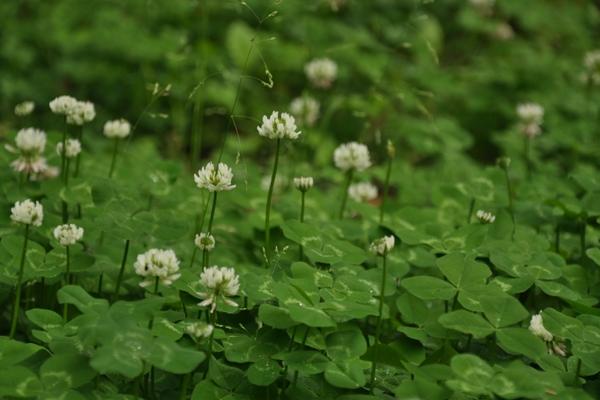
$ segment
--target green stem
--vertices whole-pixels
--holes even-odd
[[[281,139],[277,137],[276,142],[276,149],[274,163],[268,193],[265,214],[265,251],[267,266],[269,266],[270,262],[271,247],[270,244],[270,217],[272,198],[277,171],[278,167],[280,148]]]
[[[576,368],[574,376],[574,385],[576,385],[578,384],[581,368],[582,362],[581,358],[578,358],[577,361]]]
[[[213,350],[212,349],[214,337],[214,333],[216,325],[217,319],[217,310],[215,309],[210,315],[210,324],[213,325],[213,330],[209,338],[208,348],[207,365],[207,366],[203,376],[205,379],[207,375],[209,370],[210,360],[211,359]]]
[[[109,178],[112,178],[116,163],[116,160],[118,151],[119,139],[113,139],[114,141],[114,145],[113,149],[112,158],[108,175]]]
[[[63,134],[61,142],[62,142],[61,161],[61,175],[64,180],[64,176],[66,173],[66,149],[67,131],[67,127],[66,125],[63,131]]]
[[[98,289],[97,287],[98,296],[101,297],[103,288],[103,272],[101,272],[99,276],[98,283]]]
[[[300,222],[302,223],[304,222],[305,206],[305,197],[306,193],[305,191],[301,191],[301,203],[300,218]],[[300,243],[299,248],[299,260],[303,260],[303,247]]]
[[[389,189],[389,184],[391,173],[393,157],[388,157],[387,167],[385,180],[384,187],[382,195],[382,201],[380,207],[379,224],[381,225],[383,223],[384,217],[384,211]]]
[[[28,223],[25,227],[24,239],[21,256],[19,271],[17,279],[17,283],[15,295],[15,299],[13,307],[13,311],[10,331],[9,338],[13,339],[15,334],[19,312],[21,293],[21,289],[24,271],[26,255],[27,246],[29,237],[29,232],[30,226]]]
[[[302,342],[302,347],[304,347],[306,343],[308,336],[310,328],[308,327],[306,327],[306,328],[301,344]],[[299,372],[297,369],[294,373],[293,381],[292,382],[292,387],[294,387],[296,386],[299,373]]]
[[[73,178],[77,178],[79,174],[81,157],[81,151],[76,157],[75,167],[73,176],[75,177]],[[77,135],[77,138],[80,142],[81,144],[82,139],[84,126],[82,125],[81,124],[81,128]]]
[[[585,258],[586,242],[586,230],[587,226],[585,218],[582,222],[580,230],[580,241],[581,255],[581,259]]]
[[[379,302],[378,315],[376,326],[375,339],[375,345],[378,345],[380,342],[380,335],[382,320],[383,311],[383,307],[385,292],[385,287],[387,276],[387,264],[386,266],[387,254],[384,252],[383,257],[382,268],[383,266],[380,294]],[[373,393],[375,382],[375,376],[377,364],[378,363],[374,362],[372,364],[370,380],[370,392]]]
[[[513,194],[511,181],[508,170],[508,167],[504,168],[503,168],[505,175],[506,184],[507,188],[507,194],[509,207],[509,211],[514,225],[515,221],[513,206]]]
[[[65,245],[66,261],[65,281],[65,285],[69,285],[71,280],[70,273],[70,247]],[[64,303],[63,308],[63,318],[66,323],[68,320],[68,303]]]
[[[343,190],[342,196],[342,200],[338,216],[339,220],[343,218],[348,196],[348,190],[352,181],[354,171],[355,170],[351,169],[347,171],[346,175],[346,179]]]
[[[179,399],[182,400],[186,400],[187,398],[187,394],[189,385],[192,377],[192,372],[185,374],[182,381],[180,395]]]
[[[125,243],[125,247],[121,263],[119,272],[116,283],[113,301],[114,303],[118,298],[122,280],[124,273],[126,263],[130,244],[130,240],[126,238]]]
[[[476,201],[473,197],[470,201],[468,215],[467,217],[467,221],[468,225],[471,221],[471,218],[473,213]]]
[[[524,136],[524,157],[527,175],[528,178],[532,177],[531,176],[532,169],[531,156],[530,157],[531,149],[531,140],[528,136]]]

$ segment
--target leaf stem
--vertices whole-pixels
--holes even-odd
[[[385,294],[385,287],[387,276],[387,253],[383,253],[382,259],[382,269],[383,267],[379,302],[378,315],[376,327],[375,338],[375,347],[380,343],[380,334],[382,321],[383,311],[383,306]],[[375,382],[375,376],[377,365],[376,361],[372,362],[370,381],[370,392],[373,393]]]
[[[265,212],[265,251],[267,266],[268,267],[270,263],[271,248],[270,243],[270,217],[272,198],[277,173],[279,158],[281,138],[276,138],[276,149],[273,167],[271,177],[268,193]]]
[[[66,262],[65,281],[65,285],[69,285],[70,283],[71,278],[70,273],[70,246],[67,245],[66,247],[65,245]],[[66,301],[63,306],[63,318],[66,323],[68,320],[68,307],[69,305]]]
[[[25,227],[24,240],[22,249],[21,256],[19,271],[17,279],[17,283],[15,295],[15,299],[13,307],[13,311],[10,331],[9,338],[13,339],[15,334],[19,312],[21,293],[21,289],[24,272],[25,261],[26,257],[27,246],[29,237],[29,232],[30,226],[28,223]]]

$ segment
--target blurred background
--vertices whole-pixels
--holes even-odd
[[[255,131],[261,116],[275,110],[288,111],[293,98],[309,95],[320,103],[318,120],[311,126],[303,126],[304,151],[314,163],[330,163],[332,150],[342,141],[360,140],[381,154],[385,140],[391,137],[405,160],[420,166],[452,154],[465,153],[476,161],[491,162],[502,152],[502,140],[493,136],[514,126],[516,103],[527,101],[540,102],[547,110],[546,130],[556,137],[542,146],[551,152],[565,146],[583,146],[594,138],[577,120],[594,103],[581,80],[584,54],[598,44],[600,13],[592,0],[246,0],[3,0],[0,4],[0,138],[19,128],[13,106],[28,99],[37,103],[27,123],[49,130],[59,125],[48,109],[48,101],[63,93],[94,102],[98,116],[88,129],[99,134],[106,120],[122,117],[138,124],[136,135],[154,137],[167,157],[182,157],[194,164],[192,153],[206,157],[222,143],[224,135],[237,134],[238,140],[229,142],[239,151],[261,158],[261,141]],[[329,89],[317,89],[308,82],[304,69],[309,60],[326,57],[336,62],[338,69],[337,79]],[[201,141],[194,143],[193,132],[200,132]]]

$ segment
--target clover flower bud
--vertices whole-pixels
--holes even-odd
[[[534,314],[531,319],[529,327],[530,332],[547,342],[553,342],[553,335],[544,327],[541,312],[538,314]]]
[[[309,189],[313,187],[314,183],[314,181],[312,177],[295,177],[293,180],[294,185],[299,191],[304,192],[308,191]]]
[[[388,157],[392,159],[395,158],[396,152],[396,148],[394,144],[391,140],[388,140],[387,142],[386,149]]]
[[[84,233],[84,229],[73,224],[64,224],[58,226],[53,230],[53,234],[55,238],[61,245],[66,246],[73,245],[82,238]]]
[[[308,127],[313,126],[316,122],[319,116],[320,110],[320,105],[318,101],[311,97],[307,96],[303,96],[294,99],[290,105],[290,111],[293,116],[299,121],[301,125],[308,126]]]
[[[477,218],[482,224],[490,224],[494,222],[496,217],[490,212],[488,212],[483,210],[479,210],[475,213]]]
[[[214,330],[214,326],[212,324],[208,324],[203,322],[192,322],[185,327],[185,332],[191,336],[196,340],[209,338]]]
[[[305,73],[310,82],[316,87],[325,89],[330,87],[337,77],[337,64],[332,60],[328,58],[319,58],[311,61],[305,65]]]
[[[196,235],[195,238],[194,242],[197,247],[202,250],[210,251],[214,249],[215,245],[215,241],[214,237],[210,233],[206,233],[202,232],[202,233]]]
[[[87,122],[91,122],[95,118],[96,114],[94,104],[90,102],[86,101],[76,101],[72,107],[67,111],[66,116],[66,123],[74,125],[82,125]]]
[[[505,170],[509,168],[511,163],[511,159],[508,157],[501,157],[496,160],[496,164],[501,168]]]
[[[173,250],[151,249],[137,256],[134,266],[135,272],[145,279],[139,285],[145,287],[155,284],[157,278],[161,284],[168,286],[180,277],[179,268],[179,262]]]
[[[346,171],[353,169],[361,172],[371,166],[369,151],[366,145],[355,142],[350,142],[338,146],[334,152],[334,162],[337,168]]]
[[[73,158],[77,156],[81,151],[81,142],[77,139],[66,139],[66,146],[65,156],[68,158]],[[58,155],[62,155],[63,151],[63,143],[59,142],[56,147],[56,151]]]
[[[11,219],[15,222],[27,225],[41,226],[43,219],[43,206],[38,202],[27,199],[21,202],[17,201],[11,209]]]
[[[26,116],[30,114],[34,111],[35,107],[35,103],[32,101],[26,101],[16,105],[14,109],[14,112],[16,116]]]
[[[260,136],[266,137],[270,139],[282,139],[286,138],[294,140],[300,136],[301,132],[297,130],[296,123],[294,117],[287,113],[283,112],[273,111],[270,116],[263,116],[261,125],[256,128]]]
[[[390,252],[393,248],[395,244],[395,238],[392,234],[388,236],[385,236],[375,240],[370,245],[369,249],[374,255],[384,256]]]
[[[103,133],[106,137],[113,139],[122,139],[130,135],[131,129],[130,123],[124,119],[119,119],[117,120],[108,121],[104,124]]]
[[[77,101],[74,97],[63,95],[65,96],[60,96],[52,100],[49,104],[51,111],[56,114],[62,114],[66,115],[76,106]]]
[[[373,200],[378,197],[378,191],[377,187],[369,182],[362,182],[350,185],[348,189],[348,194],[351,198],[357,202],[368,202]]]
[[[208,162],[205,166],[200,169],[194,176],[194,181],[199,188],[204,188],[211,192],[229,191],[235,188],[237,186],[232,184],[233,174],[232,169],[224,163],[218,163],[217,169],[212,162]]]
[[[213,266],[205,269],[201,274],[200,280],[206,291],[198,293],[204,300],[197,305],[203,307],[210,307],[211,313],[215,312],[217,305],[217,300],[220,299],[227,304],[234,307],[238,307],[237,303],[228,298],[238,294],[240,286],[239,281],[239,277],[233,268]]]

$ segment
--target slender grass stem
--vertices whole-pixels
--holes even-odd
[[[276,149],[273,167],[271,177],[268,193],[265,212],[265,251],[267,266],[271,265],[270,264],[271,247],[270,240],[270,214],[271,210],[272,198],[277,172],[279,159],[280,147],[281,140],[279,137],[276,141]]]
[[[65,246],[66,263],[65,280],[65,285],[69,285],[71,280],[70,267],[70,248],[69,246]],[[68,308],[69,304],[65,302],[63,306],[63,318],[66,323],[68,320]]]
[[[20,261],[19,272],[17,278],[17,282],[15,294],[15,298],[13,308],[13,312],[11,322],[11,326],[9,336],[10,339],[13,339],[16,331],[20,305],[21,291],[22,282],[23,278],[27,247],[29,236],[30,225],[28,223],[25,228],[24,238]]]
[[[378,315],[376,326],[375,339],[375,345],[378,345],[380,342],[380,334],[382,321],[383,311],[383,306],[385,294],[385,287],[387,276],[387,254],[383,253],[382,268],[383,268],[381,285],[379,302]],[[370,383],[370,392],[373,393],[375,382],[375,378],[377,363],[374,361],[371,368]]]
[[[120,268],[115,287],[115,291],[113,297],[113,301],[114,303],[117,299],[118,301],[120,287],[121,287],[122,280],[128,255],[130,243],[130,239],[126,239],[125,242],[125,246],[121,262]]]
[[[354,171],[355,170],[351,169],[346,172],[346,178],[343,189],[342,198],[342,199],[338,215],[338,219],[342,219],[345,211],[348,195],[348,190],[352,181]]]
[[[114,172],[118,150],[119,144],[119,139],[113,139],[114,141],[112,156],[110,167],[108,175],[109,178],[112,178]]]

